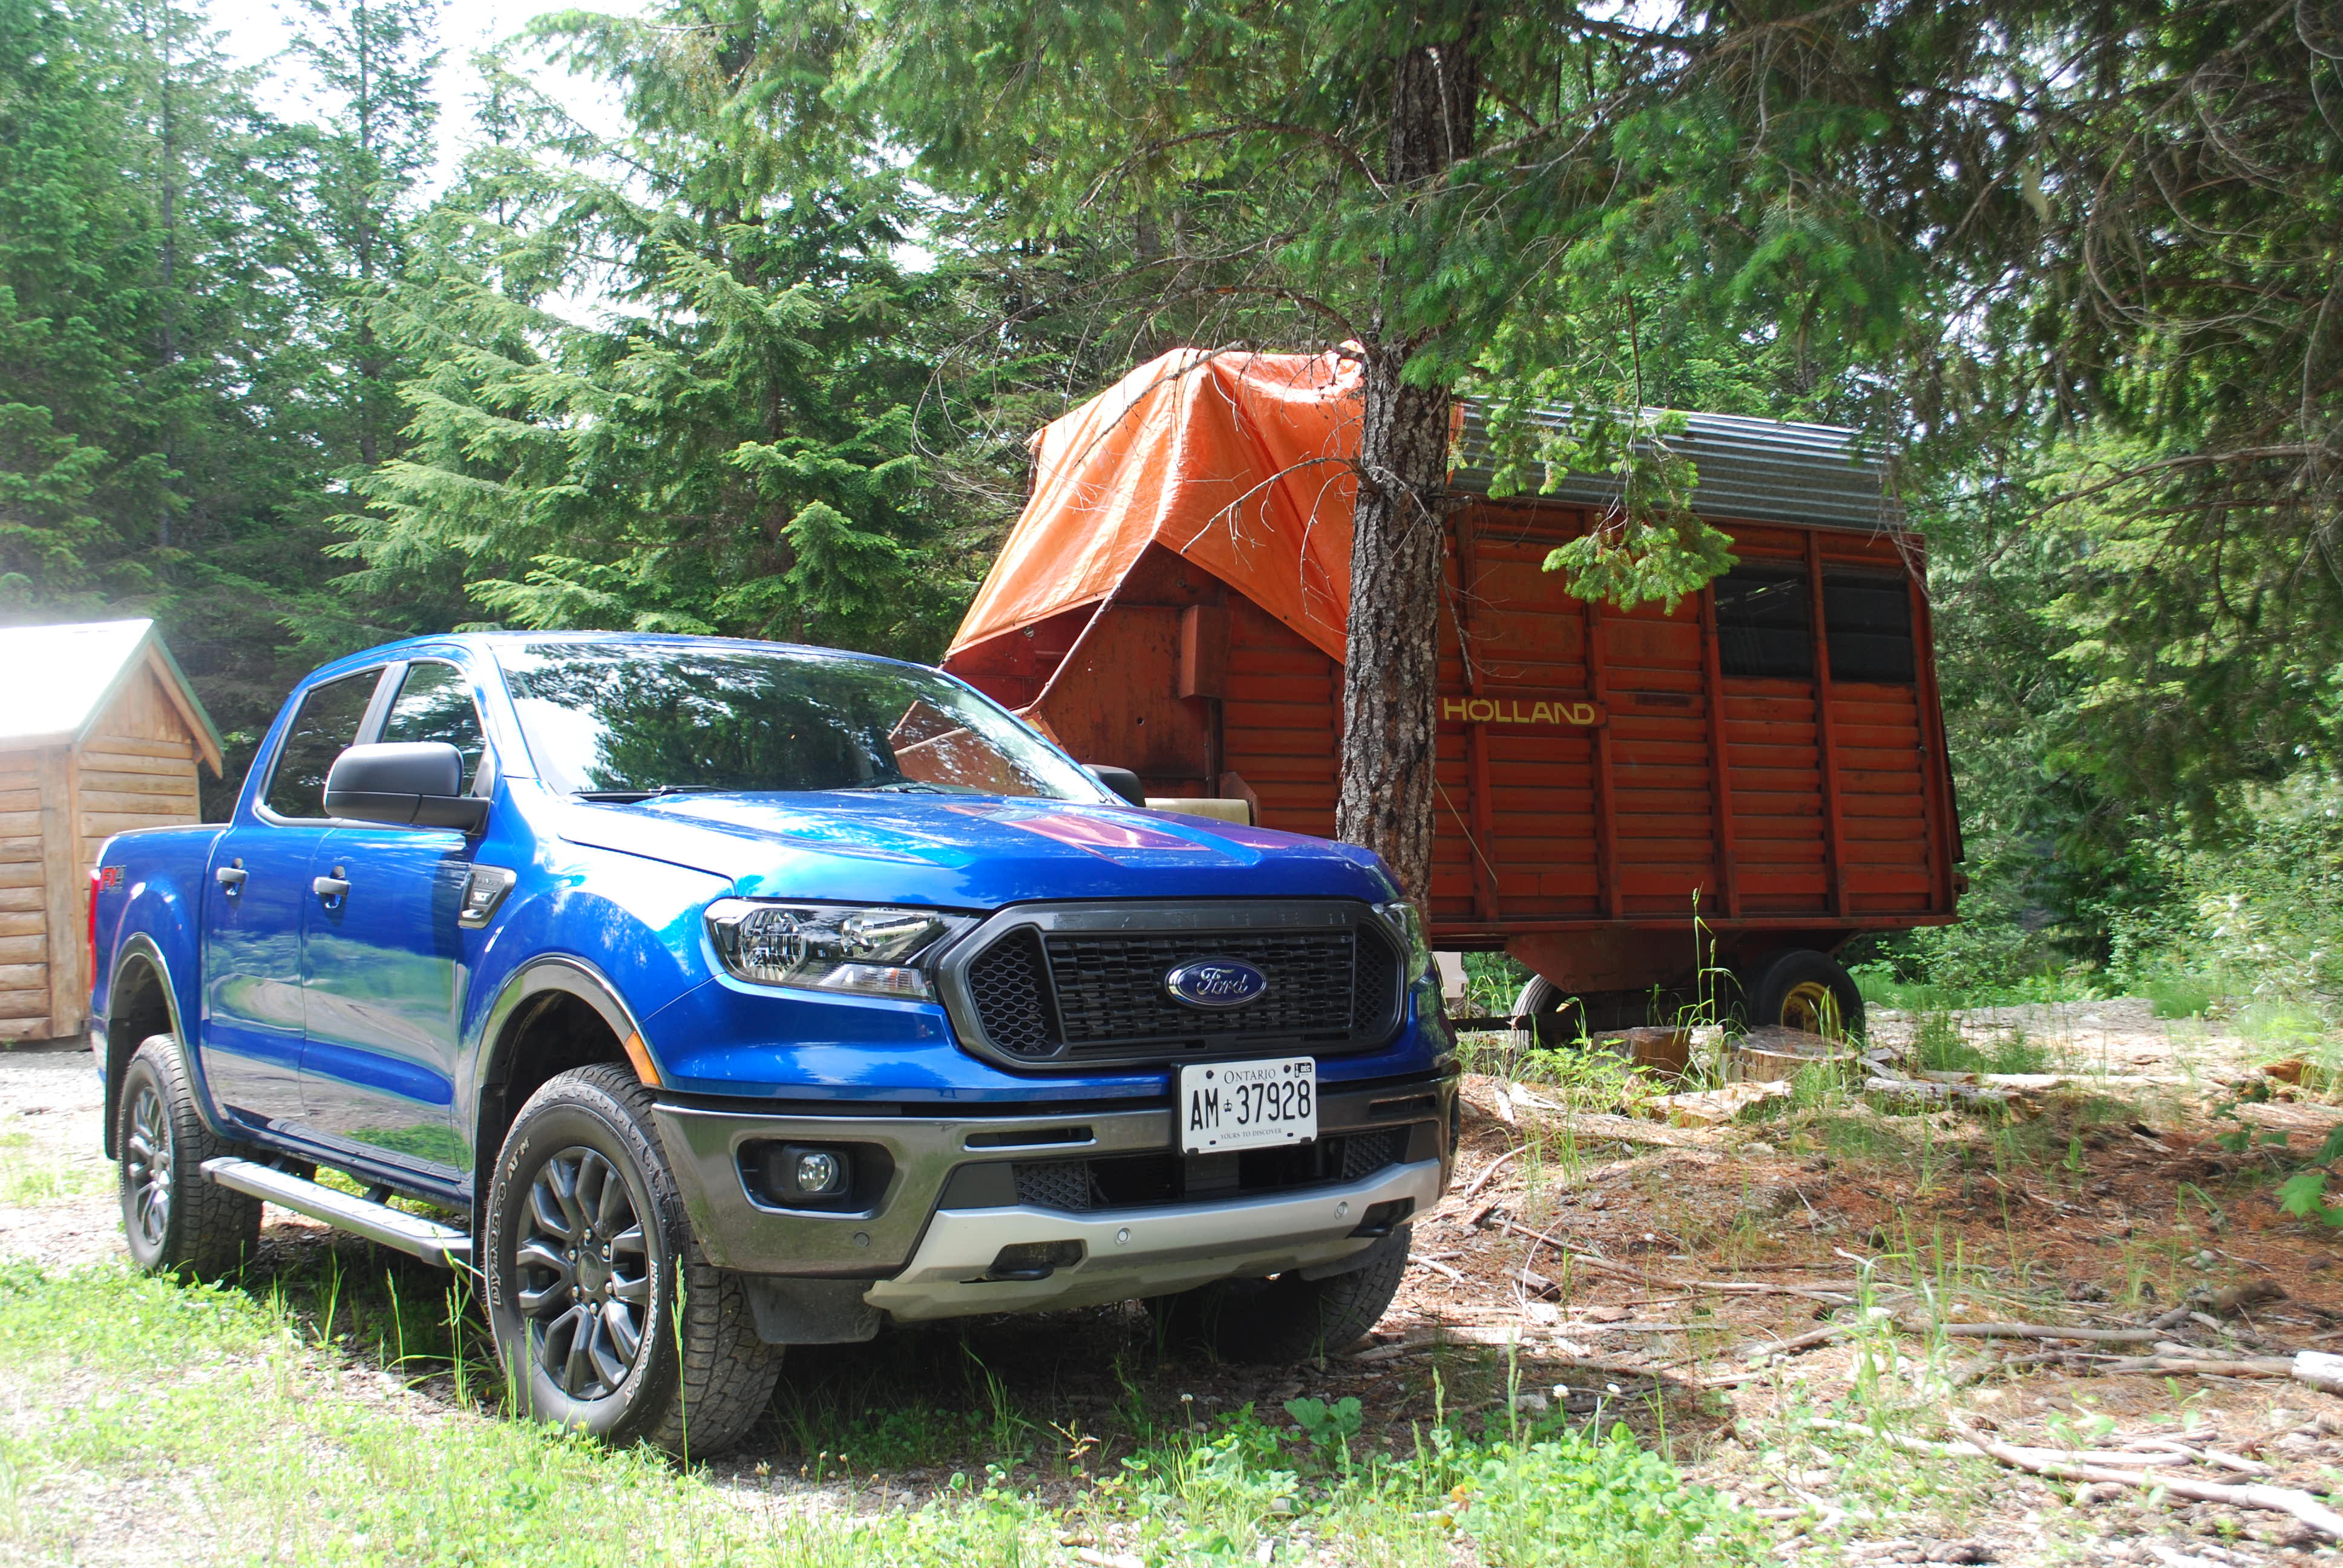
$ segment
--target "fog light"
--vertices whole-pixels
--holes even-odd
[[[801,1151],[796,1154],[792,1172],[795,1185],[799,1194],[819,1196],[830,1195],[842,1188],[844,1180],[844,1165],[838,1156],[826,1151]]]
[[[1001,1250],[985,1278],[999,1281],[1036,1281],[1048,1278],[1057,1268],[1076,1266],[1084,1259],[1084,1245],[1077,1241],[1011,1244]]]

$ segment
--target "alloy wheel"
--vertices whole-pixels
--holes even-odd
[[[519,1286],[516,1303],[528,1322],[531,1355],[548,1378],[570,1399],[604,1399],[622,1386],[637,1364],[652,1310],[650,1262],[645,1231],[624,1175],[608,1157],[593,1149],[573,1145],[548,1158],[533,1180],[514,1261]]]
[[[159,1088],[142,1079],[134,1089],[126,1133],[123,1179],[129,1203],[128,1219],[149,1249],[161,1249],[169,1227],[172,1206],[174,1164],[170,1120]]]

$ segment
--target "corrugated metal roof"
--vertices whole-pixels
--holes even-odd
[[[154,631],[153,620],[143,618],[105,622],[0,628],[0,744],[77,739],[149,653],[158,659],[177,690],[173,694],[199,729],[196,745],[216,771],[219,767],[220,738],[191,687]]]
[[[1905,525],[1900,501],[1886,491],[1887,466],[1885,453],[1864,443],[1858,432],[1837,427],[1692,412],[1684,416],[1683,431],[1664,437],[1671,450],[1692,461],[1698,477],[1691,505],[1697,515],[1875,530],[1898,530]],[[1453,484],[1460,489],[1484,493],[1494,473],[1483,409],[1467,403]],[[1534,473],[1521,499],[1542,498],[1593,507],[1614,504],[1620,493],[1616,478],[1596,474],[1570,474],[1553,492],[1537,494]],[[1574,416],[1567,407],[1534,411],[1531,421],[1547,429],[1566,429]]]

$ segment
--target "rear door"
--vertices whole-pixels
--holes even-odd
[[[330,1138],[447,1180],[465,1165],[465,1143],[452,1118],[461,1018],[472,959],[487,933],[459,921],[465,888],[473,872],[470,840],[456,830],[343,824],[325,839],[319,873],[347,888],[313,910],[304,961],[307,1041],[302,1059],[303,1101],[308,1123]],[[465,758],[465,789],[485,791],[494,777],[468,677],[452,662],[420,658],[393,670],[395,685],[377,739],[386,742],[445,741]]]
[[[203,920],[203,1013],[199,1050],[212,1096],[232,1117],[259,1128],[296,1121],[303,1112],[298,1073],[306,1030],[301,953],[306,927],[316,904],[312,862],[331,830],[323,806],[323,782],[334,759],[357,739],[384,670],[379,667],[317,685],[307,692],[277,749],[259,763],[270,769],[266,783],[216,845]]]

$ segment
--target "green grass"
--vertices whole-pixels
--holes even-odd
[[[1849,971],[1868,1007],[1920,1012],[2101,1000],[2101,992],[2083,976],[2067,972],[2043,972],[2012,984],[1995,986],[1956,986],[1896,980],[1892,964],[1856,964]]]
[[[2170,1020],[2202,1017],[2209,1007],[2227,993],[2217,982],[2201,976],[2177,974],[2147,979],[2137,988],[2150,1003],[2155,1017]]]
[[[1418,1430],[1412,1452],[1353,1452],[1353,1423],[1297,1400],[1282,1418],[1246,1409],[1198,1432],[1185,1422],[1145,1425],[1139,1443],[1094,1482],[1069,1468],[1046,1501],[1047,1464],[974,1467],[919,1495],[873,1473],[874,1464],[927,1454],[933,1415],[857,1412],[840,1427],[871,1446],[838,1455],[823,1504],[769,1503],[763,1473],[731,1478],[481,1412],[436,1406],[424,1414],[368,1397],[381,1373],[277,1296],[177,1285],[106,1267],[55,1274],[20,1265],[0,1269],[0,1371],[13,1420],[0,1434],[0,1555],[66,1556],[127,1493],[143,1498],[136,1523],[156,1553],[272,1563],[458,1564],[557,1562],[568,1568],[665,1563],[1042,1564],[1067,1561],[1060,1538],[1073,1530],[1154,1563],[1233,1564],[1330,1547],[1335,1560],[1421,1568],[1479,1562],[1503,1568],[1755,1563],[1768,1543],[1755,1520],[1680,1475],[1620,1428],[1606,1435],[1502,1422],[1473,1434],[1453,1421]],[[1001,1411],[979,1406],[986,1432],[944,1436],[997,1438]]]
[[[2048,1051],[2021,1030],[2010,1030],[1982,1044],[1970,1041],[1963,1033],[1957,1019],[1943,1011],[1918,1014],[1915,1022],[1915,1050],[1919,1067],[1924,1070],[2006,1073],[2040,1073],[2048,1068]]]

